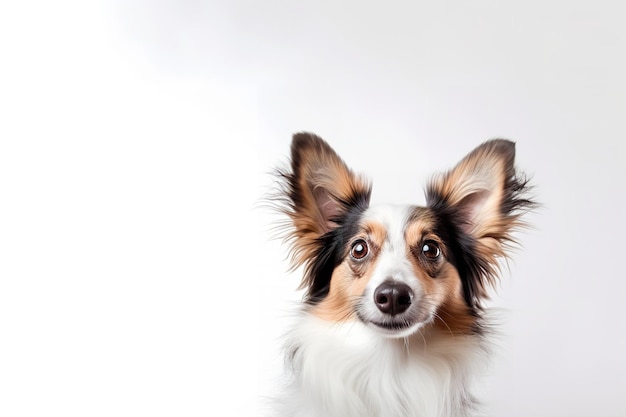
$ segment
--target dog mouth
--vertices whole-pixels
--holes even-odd
[[[407,320],[391,320],[389,321],[385,321],[381,322],[375,321],[369,321],[369,323],[375,326],[385,330],[392,331],[400,331],[412,327],[414,323]]]
[[[357,314],[358,318],[369,327],[386,336],[393,337],[403,337],[408,336],[414,333],[425,324],[425,323],[413,317],[389,317],[381,319],[379,318],[366,318],[361,314]]]
[[[416,308],[403,314],[395,315],[368,314],[367,310],[357,309],[357,318],[368,327],[385,336],[394,338],[405,337],[409,336],[417,332],[418,330],[432,321],[432,314],[423,309]]]

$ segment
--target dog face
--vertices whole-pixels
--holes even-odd
[[[464,327],[466,331],[473,323],[469,309],[463,304],[460,278],[456,269],[450,262],[450,251],[437,231],[436,218],[430,210],[420,207],[388,206],[375,206],[364,211],[342,251],[331,275],[328,293],[313,309],[314,314],[331,321],[339,321],[357,318],[383,334],[396,337],[407,336],[429,323],[434,323],[437,317],[444,318],[450,329]]]
[[[534,203],[523,196],[528,187],[514,170],[514,143],[504,140],[492,140],[476,148],[451,170],[432,179],[426,190],[427,206],[369,206],[371,187],[368,181],[351,171],[326,142],[311,133],[294,134],[291,150],[291,171],[280,172],[283,186],[279,207],[289,216],[291,229],[288,238],[292,244],[293,266],[304,266],[303,287],[307,289],[306,297],[311,313],[329,321],[359,320],[384,335],[391,337],[406,337],[425,326],[437,327],[447,332],[466,334],[477,331],[477,321],[488,286],[495,281],[499,258],[505,256],[508,243],[512,242],[511,232],[520,224],[519,214]]]

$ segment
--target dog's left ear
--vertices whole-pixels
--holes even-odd
[[[512,233],[516,227],[523,225],[519,216],[526,210],[533,207],[534,203],[524,196],[527,190],[527,180],[517,174],[514,166],[515,152],[515,144],[509,140],[497,139],[486,142],[475,149],[464,158],[450,171],[433,179],[427,188],[426,196],[428,205],[448,227],[455,236],[455,241],[459,246],[457,256],[465,259],[456,260],[464,263],[466,271],[459,272],[471,275],[465,278],[469,281],[470,293],[466,293],[467,301],[472,304],[486,295],[485,283],[493,283],[498,266],[498,258],[505,256],[508,245],[514,241]]]

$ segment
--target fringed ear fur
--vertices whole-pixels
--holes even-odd
[[[515,152],[515,144],[509,140],[495,139],[482,144],[471,152],[451,170],[442,175],[434,177],[427,188],[426,195],[427,204],[434,212],[448,235],[459,273],[464,284],[465,298],[470,307],[479,307],[481,299],[487,298],[487,285],[493,285],[499,268],[498,259],[507,256],[507,249],[514,240],[512,234],[516,228],[524,225],[519,216],[536,204],[525,195],[529,188],[527,179],[516,172],[514,164]]]
[[[291,171],[278,171],[282,186],[280,209],[289,216],[292,224],[287,239],[292,245],[292,264],[294,268],[304,265],[305,271],[302,286],[308,289],[309,296],[318,296],[327,289],[332,269],[328,264],[334,262],[329,247],[330,237],[342,227],[347,217],[356,211],[361,212],[368,206],[372,187],[366,180],[352,172],[330,146],[322,138],[310,133],[298,133],[293,135],[291,147]]]

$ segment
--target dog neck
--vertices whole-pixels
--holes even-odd
[[[357,321],[333,323],[322,320],[304,312],[300,320],[288,335],[286,347],[288,360],[293,374],[291,403],[286,406],[285,415],[314,417],[357,416],[361,417],[456,416],[466,416],[473,408],[474,401],[468,388],[475,371],[484,367],[486,352],[483,339],[477,335],[450,335],[433,326],[406,338],[389,338],[379,334]],[[297,410],[306,410],[306,415]]]

